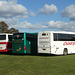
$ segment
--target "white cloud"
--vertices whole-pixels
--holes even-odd
[[[49,27],[47,26],[41,26],[41,28],[45,29]]]
[[[18,27],[21,28],[31,28],[32,26],[32,24],[26,21],[25,21],[21,23],[20,23]]]
[[[54,21],[44,22],[40,23],[32,24],[26,21],[22,22],[19,24],[19,20],[16,18],[6,18],[8,19],[4,18],[0,18],[0,21],[5,21],[9,26],[9,28],[24,29],[34,29],[34,30],[38,29],[38,32],[40,28],[42,30],[43,29],[47,29],[45,30],[50,29],[55,29],[62,30],[65,31],[63,30],[68,31],[75,31],[75,22],[74,21],[67,23],[69,22],[58,21]]]
[[[53,22],[55,21],[52,21],[48,22],[48,28],[56,29],[69,31],[75,31],[75,22],[70,22],[70,23],[59,21]]]
[[[50,21],[46,23],[44,22],[40,23],[32,24],[26,21],[22,22],[23,23],[18,24],[18,20],[14,18],[13,19],[9,19],[5,21],[10,27],[10,28],[13,27],[19,29],[35,29],[33,30],[38,29],[38,30],[41,29],[56,29],[61,30],[65,31],[63,30],[68,31],[75,31],[75,22],[74,21],[67,23],[69,22],[58,21],[54,22],[56,21]],[[14,21],[14,22],[13,23],[13,21]]]
[[[49,15],[55,14],[57,11],[57,7],[53,4],[50,5],[46,4],[45,3],[44,7],[39,10],[39,12],[40,14]]]
[[[23,29],[27,28],[28,29],[36,29],[40,28],[41,24],[42,23],[38,23],[34,24],[34,25],[26,21],[25,21],[21,23],[20,23],[18,27],[21,29],[22,28]]]
[[[43,27],[41,26],[45,27],[43,25],[47,23],[40,23],[32,24],[26,21],[25,21],[19,24],[11,25],[10,28],[13,27],[20,29],[39,29]]]
[[[30,14],[30,16],[36,16],[36,14],[35,13],[31,11]]]
[[[11,1],[12,2],[4,1],[0,1],[0,17],[8,18],[13,17],[18,17],[27,18],[27,14],[28,14],[26,7],[22,6],[24,5],[14,3]]]
[[[75,5],[71,5],[67,7],[61,12],[61,14],[63,17],[67,17],[71,19],[69,20],[73,20],[71,21],[75,20]]]
[[[56,22],[54,21],[44,22],[40,23],[32,24],[26,21],[23,22],[17,26],[15,26],[21,29],[39,29],[37,30],[42,29],[56,29],[66,31],[75,31],[75,22],[72,22],[74,21],[67,23],[69,22],[57,21]]]
[[[18,19],[16,18],[0,18],[0,22],[3,21],[6,23],[7,23],[7,24],[9,27],[10,29],[12,25],[15,29],[15,25],[18,25]]]

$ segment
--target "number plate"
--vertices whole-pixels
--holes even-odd
[[[42,49],[45,50],[47,49]]]

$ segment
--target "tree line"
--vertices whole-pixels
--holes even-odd
[[[1,21],[0,24],[0,33],[19,33],[19,30],[14,28],[10,28],[9,30],[9,26],[3,21]]]

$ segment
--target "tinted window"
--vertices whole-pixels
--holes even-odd
[[[46,33],[43,33],[42,36],[46,36]]]
[[[0,40],[6,40],[6,35],[0,35]]]
[[[56,33],[53,34],[54,38],[54,41],[57,41],[59,39],[57,38],[58,34]]]
[[[19,34],[14,34],[13,37],[15,39],[21,39],[25,36],[24,35],[23,33],[17,33]]]
[[[12,41],[12,35],[8,35],[9,42],[10,41]]]
[[[54,41],[75,41],[75,35],[73,34],[63,34],[57,33],[59,34],[55,33],[54,34]]]
[[[37,40],[37,35],[35,34],[26,34],[26,39],[29,40],[33,40],[33,42],[36,38]]]

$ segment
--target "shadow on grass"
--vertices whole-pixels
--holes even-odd
[[[39,53],[41,54],[36,53],[34,54],[30,53],[32,54],[19,53],[12,53],[11,51],[9,52],[0,52],[0,55],[5,55],[18,56],[37,56],[48,57],[59,56],[64,56],[62,55],[58,55],[51,54],[47,54]],[[68,55],[74,55],[75,53],[71,54]]]
[[[8,53],[1,52],[0,55],[5,55],[18,56],[39,56],[46,57],[53,56],[51,57],[56,56],[58,55],[48,54],[37,54],[39,53],[33,54],[29,54],[17,53],[12,53],[8,52]]]
[[[60,55],[48,54],[37,54],[39,53],[33,54],[27,54],[23,53],[25,54],[21,53],[17,53],[7,52],[9,53],[4,52],[0,52],[0,55],[4,55],[17,56],[35,56],[48,57],[53,57],[58,56],[62,56],[64,55]],[[72,56],[70,55],[75,55],[75,53],[73,54],[67,54],[69,55]]]

